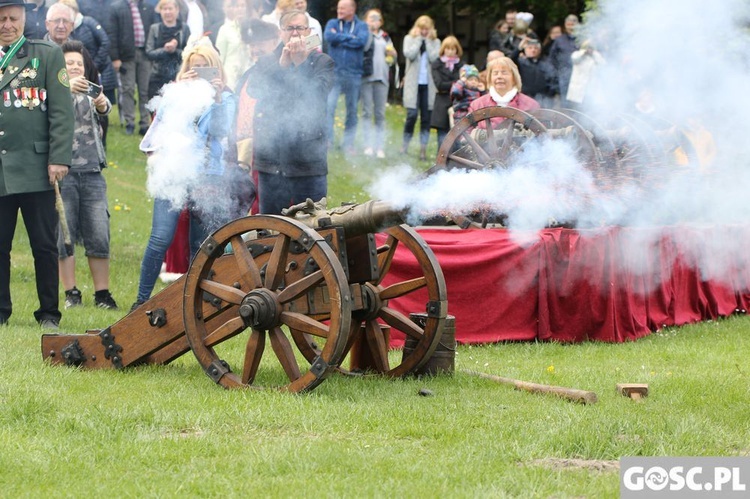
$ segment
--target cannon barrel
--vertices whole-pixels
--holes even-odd
[[[291,217],[313,229],[333,227],[341,227],[345,229],[347,236],[356,236],[380,232],[384,229],[405,223],[407,208],[401,209],[396,209],[389,203],[377,200],[373,200],[360,204],[345,205],[331,209],[326,209],[325,198],[319,202],[314,202],[309,199],[284,211],[284,215]]]

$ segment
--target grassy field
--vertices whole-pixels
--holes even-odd
[[[37,305],[32,260],[21,223],[14,242],[12,278],[14,313],[9,326],[0,329],[0,488],[4,497],[105,495],[127,497],[617,497],[619,490],[617,460],[622,456],[750,456],[750,320],[745,316],[665,330],[633,343],[562,345],[551,343],[516,343],[458,348],[456,369],[473,369],[526,380],[593,390],[599,394],[599,404],[584,407],[555,398],[521,392],[464,374],[405,380],[330,378],[310,394],[292,395],[268,391],[224,391],[209,380],[190,353],[167,366],[144,366],[118,371],[86,371],[45,365],[40,356],[40,331],[31,314]],[[112,229],[112,291],[123,311],[104,311],[93,307],[93,290],[83,258],[79,261],[78,286],[83,291],[85,307],[64,312],[61,330],[79,333],[116,322],[135,299],[140,261],[150,229],[151,201],[145,191],[145,160],[137,150],[138,138],[125,135],[116,118],[110,133],[108,181]],[[407,158],[397,153],[404,110],[389,108],[390,152],[386,161],[331,155],[330,204],[367,199],[366,185],[391,164],[416,161],[416,143]],[[639,404],[614,393],[616,382],[647,382],[652,394]],[[434,394],[425,398],[417,393],[424,387]]]

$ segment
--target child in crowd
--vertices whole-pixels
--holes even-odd
[[[106,166],[106,161],[99,118],[108,114],[113,106],[101,90],[95,65],[81,41],[68,40],[61,47],[65,58],[75,116],[75,133],[71,167],[69,173],[59,184],[72,243],[82,241],[94,284],[94,300],[97,307],[108,309],[117,309],[117,305],[109,291],[109,268],[110,230],[106,183],[101,170]],[[72,248],[65,244],[62,231],[58,231],[59,270],[61,282],[65,290],[65,309],[82,305],[82,293],[76,286],[74,253]]]
[[[453,119],[454,123],[458,121],[467,115],[470,103],[486,93],[480,89],[480,84],[479,73],[477,69],[474,65],[464,65],[460,71],[460,77],[457,81],[453,83],[451,90],[451,98],[453,110]]]

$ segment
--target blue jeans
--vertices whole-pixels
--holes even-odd
[[[308,198],[316,202],[327,195],[327,175],[294,177],[288,177],[278,174],[259,172],[259,208],[261,214],[281,214],[282,209],[303,202]]]
[[[334,84],[329,94],[327,102],[327,112],[329,136],[328,137],[329,143],[332,143],[334,139],[334,123],[335,113],[340,94],[343,93],[345,97],[346,113],[344,136],[342,144],[344,148],[352,148],[354,144],[358,119],[358,105],[361,82],[362,79],[360,75],[344,75],[336,74],[334,80]]]
[[[362,125],[364,148],[369,147],[377,151],[383,150],[385,142],[385,113],[388,91],[388,84],[381,81],[374,81],[370,82],[364,81],[361,87],[362,113],[363,122]],[[374,133],[372,122],[374,114]]]
[[[174,209],[168,200],[156,198],[154,204],[151,234],[142,261],[137,301],[143,302],[149,299],[159,275],[166,252],[174,237],[177,227],[181,209]],[[197,252],[208,234],[201,220],[192,211],[188,214],[190,218],[189,233],[189,239],[191,259]]]

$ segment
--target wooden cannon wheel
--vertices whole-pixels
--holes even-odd
[[[556,110],[548,109],[536,109],[528,112],[542,123],[547,129],[548,135],[565,140],[569,140],[573,146],[573,151],[578,161],[596,175],[601,165],[602,157],[598,148],[593,141],[593,135],[589,132],[578,122],[574,118]],[[560,136],[555,136],[557,132]]]
[[[486,107],[470,113],[454,125],[444,140],[439,150],[435,165],[428,172],[458,168],[481,170],[508,167],[518,152],[523,150],[524,145],[535,137],[546,132],[545,126],[530,114],[517,109],[505,107]],[[502,122],[492,127],[492,118],[505,118]]]
[[[612,171],[617,167],[617,155],[615,145],[604,127],[596,120],[590,116],[579,111],[570,109],[562,109],[561,112],[574,120],[589,133],[593,142],[599,153],[605,173]]]
[[[427,362],[441,340],[447,314],[447,292],[443,274],[435,255],[416,231],[404,224],[386,229],[387,238],[384,244],[377,248],[378,279],[362,285],[364,310],[354,310],[346,348],[347,354],[362,334],[373,359],[373,371],[379,374],[392,377],[400,377],[417,369]],[[398,246],[402,246],[412,253],[419,266],[419,275],[403,281],[382,285],[390,270]],[[411,338],[416,344],[412,351],[404,354],[399,363],[392,365],[388,358],[388,342],[380,324],[385,324]],[[414,312],[426,312],[427,317],[423,324],[416,322],[409,317],[389,306],[390,301],[411,294],[425,298],[425,308]],[[320,354],[319,350],[308,342],[300,332],[293,331],[293,336],[303,354],[309,360]],[[348,374],[347,370],[339,368],[344,374]]]
[[[293,219],[270,215],[258,215],[235,220],[220,228],[206,240],[192,262],[185,281],[184,322],[188,342],[199,363],[214,381],[226,388],[248,387],[255,382],[268,337],[276,360],[281,364],[288,383],[278,388],[294,392],[312,389],[319,384],[336,368],[343,358],[351,319],[351,296],[345,273],[334,252],[320,235]],[[317,356],[310,360],[309,366],[301,367],[293,345],[281,326],[301,331],[316,338],[323,345]],[[244,357],[241,376],[232,372],[229,364],[217,354],[215,347],[245,331],[251,331],[244,347]],[[330,305],[326,323],[309,317],[298,304],[310,292],[323,285]],[[251,248],[252,240],[247,241],[242,237],[254,231],[271,232],[276,236],[264,238],[263,250],[255,257]],[[205,294],[213,296],[219,310],[209,318],[205,313]],[[296,254],[308,270],[294,277],[291,269],[298,269],[299,265],[291,256]],[[227,257],[221,258],[227,245],[232,249],[230,271],[225,270]]]

